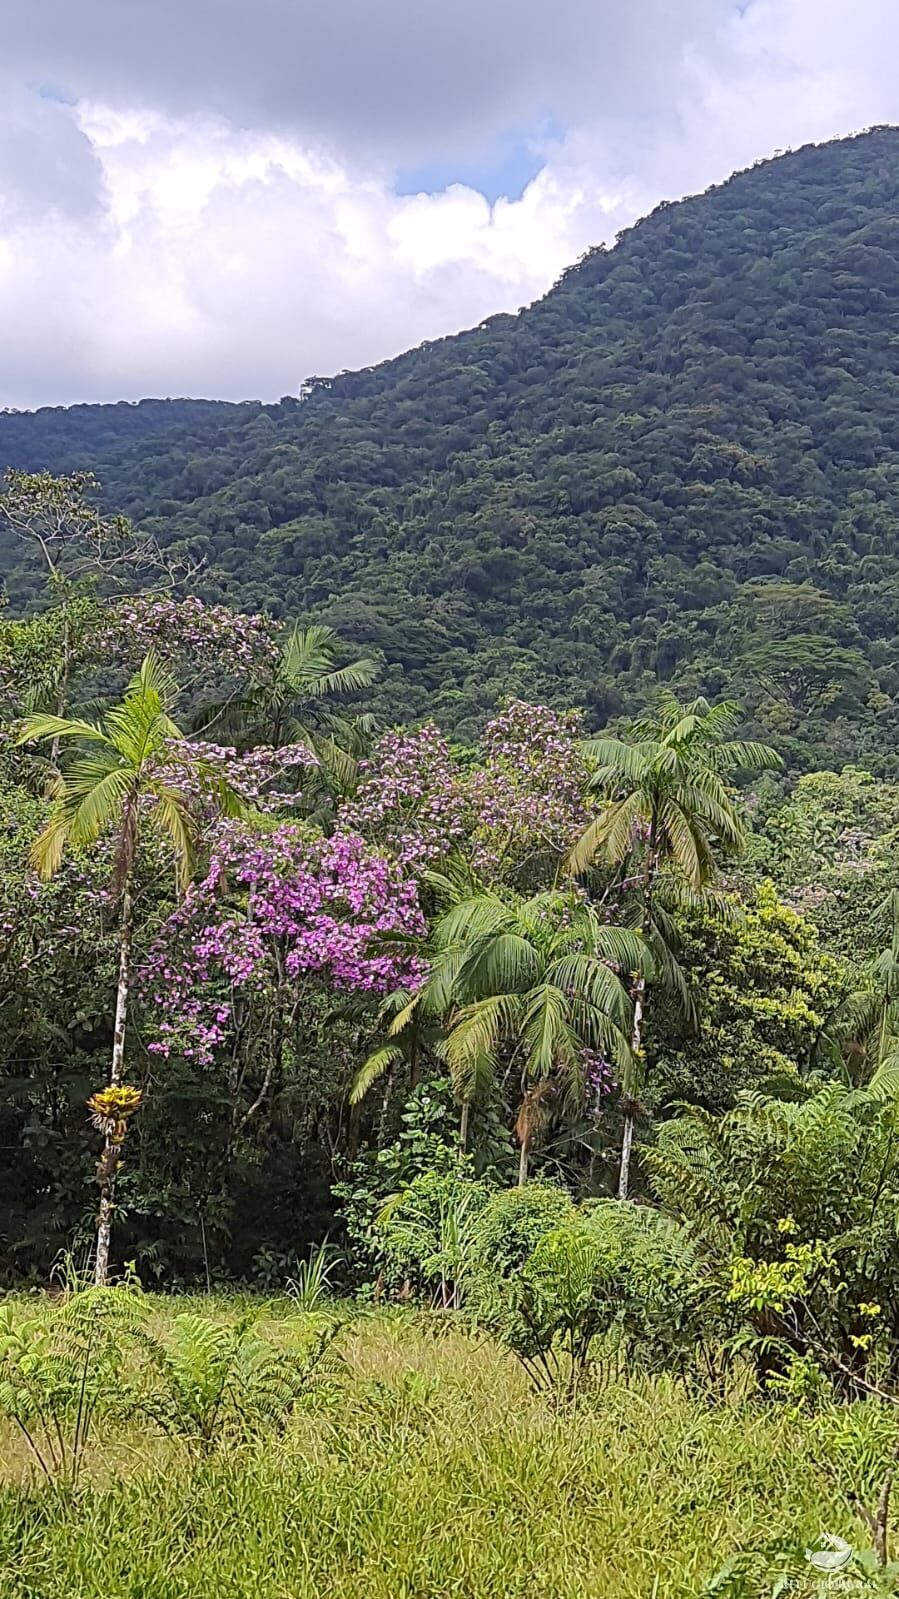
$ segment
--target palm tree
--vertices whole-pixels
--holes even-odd
[[[574,873],[585,872],[597,859],[620,872],[635,862],[640,898],[640,930],[647,942],[654,938],[656,890],[661,872],[673,876],[690,895],[701,895],[716,878],[718,848],[736,854],[745,846],[745,823],[727,780],[737,771],[758,772],[781,766],[777,752],[761,743],[733,739],[741,717],[738,707],[726,701],[713,707],[702,697],[684,705],[666,693],[656,714],[641,717],[631,725],[629,740],[600,737],[584,743],[584,754],[593,767],[590,786],[608,802],[574,846],[567,862]],[[637,1102],[626,1098],[618,1195],[626,1199]],[[630,1044],[634,1059],[639,1061],[646,996],[646,975],[638,972],[632,988],[633,1018]]]
[[[315,625],[304,628],[297,624],[292,629],[273,668],[253,684],[239,710],[244,725],[256,742],[263,741],[277,746],[309,739],[312,732],[340,733],[346,730],[347,720],[336,716],[323,702],[333,697],[354,693],[371,685],[378,675],[379,667],[375,661],[364,657],[339,668],[335,663],[339,640],[337,633],[329,626]]]
[[[379,1017],[386,1038],[365,1060],[354,1077],[349,1096],[351,1104],[359,1104],[371,1088],[387,1074],[393,1074],[399,1066],[405,1065],[410,1092],[419,1082],[422,1056],[425,1051],[434,1051],[442,1036],[442,1031],[436,1017],[423,1005],[423,993],[401,988],[388,994],[381,1005]]]
[[[890,940],[862,969],[862,986],[837,1006],[823,1033],[820,1053],[845,1065],[852,1083],[879,1097],[899,1094],[899,891],[893,889],[875,914],[877,922],[886,921]]]
[[[572,893],[545,892],[524,900],[484,891],[449,908],[439,920],[434,932],[435,955],[428,987],[454,1002],[447,1033],[441,1048],[461,1104],[471,1103],[486,1070],[495,1071],[503,1054],[520,1079],[522,1098],[517,1127],[520,1145],[519,1184],[526,1182],[533,1133],[546,1119],[550,1100],[579,1103],[585,1095],[585,1051],[600,1051],[629,1073],[631,1001],[620,972],[646,974],[651,961],[644,940],[635,931],[604,924],[590,905]]]
[[[114,894],[119,903],[117,988],[109,1086],[90,1103],[96,1123],[105,1134],[104,1152],[98,1167],[100,1190],[95,1277],[100,1286],[107,1281],[115,1183],[126,1118],[137,1107],[132,1096],[137,1092],[123,1084],[127,1012],[130,988],[134,919],[134,879],[142,829],[149,829],[167,838],[174,852],[178,882],[183,889],[189,881],[193,864],[192,828],[183,794],[173,785],[163,763],[166,741],[183,737],[169,714],[176,694],[175,685],[151,653],[126,688],[122,702],[107,712],[100,724],[42,714],[30,715],[23,724],[17,742],[45,741],[74,746],[73,757],[56,781],[50,818],[31,849],[32,862],[45,880],[56,874],[67,846],[89,846],[107,831],[115,834]]]

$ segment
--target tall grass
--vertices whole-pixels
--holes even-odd
[[[894,1445],[891,1420],[870,1405],[809,1421],[735,1397],[714,1406],[668,1378],[612,1383],[573,1413],[559,1416],[533,1396],[516,1367],[494,1346],[465,1335],[446,1318],[425,1319],[410,1313],[363,1317],[349,1322],[342,1336],[344,1368],[295,1415],[287,1430],[201,1458],[176,1442],[124,1428],[94,1443],[78,1491],[60,1496],[27,1476],[26,1459],[10,1435],[3,1435],[0,1498],[0,1594],[10,1599],[368,1599],[687,1599],[738,1548],[814,1537],[826,1529],[865,1541],[845,1498],[848,1489],[870,1495]],[[273,1336],[289,1345],[293,1320],[285,1308],[273,1319]]]

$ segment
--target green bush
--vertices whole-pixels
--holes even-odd
[[[524,1186],[498,1191],[491,1196],[479,1217],[473,1239],[473,1265],[479,1276],[493,1282],[506,1279],[521,1268],[544,1236],[577,1214],[567,1191],[547,1183],[531,1182]]]
[[[480,1319],[519,1357],[535,1386],[563,1399],[574,1399],[598,1354],[646,1369],[684,1368],[703,1352],[716,1327],[714,1298],[702,1274],[697,1254],[685,1229],[654,1210],[609,1200],[591,1202],[578,1209],[561,1190],[535,1189],[493,1196],[483,1211],[474,1231],[475,1262],[472,1297]]]
[[[378,1220],[385,1281],[395,1286],[401,1283],[445,1308],[460,1306],[472,1263],[474,1231],[479,1214],[488,1201],[489,1188],[472,1177],[466,1164],[458,1162],[453,1170],[425,1172],[386,1204]]]

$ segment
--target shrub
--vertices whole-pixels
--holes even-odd
[[[488,1199],[489,1188],[474,1179],[463,1162],[449,1172],[434,1171],[422,1174],[384,1207],[378,1221],[385,1276],[393,1285],[402,1282],[447,1309],[460,1306],[472,1262],[472,1241],[477,1219]]]
[[[473,1235],[473,1266],[486,1285],[507,1279],[522,1268],[536,1247],[546,1235],[576,1215],[575,1207],[565,1190],[547,1183],[532,1182],[524,1186],[500,1191],[492,1195],[480,1215]]]
[[[304,1350],[279,1350],[262,1337],[255,1326],[256,1315],[251,1311],[231,1326],[190,1312],[177,1315],[165,1337],[143,1335],[141,1342],[145,1356],[144,1381],[137,1381],[125,1408],[152,1421],[169,1436],[180,1436],[198,1448],[209,1452],[228,1435],[245,1434],[263,1425],[282,1425],[319,1372],[323,1358],[338,1330],[338,1323],[310,1325],[311,1336]]]
[[[704,1346],[703,1325],[712,1301],[687,1231],[655,1211],[610,1200],[589,1203],[578,1210],[560,1190],[544,1189],[528,1201],[528,1193],[494,1196],[480,1217],[475,1232],[476,1269],[474,1298],[480,1318],[521,1360],[534,1385],[562,1401],[575,1399],[605,1337],[604,1354],[648,1369],[683,1368]]]

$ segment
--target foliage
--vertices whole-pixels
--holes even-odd
[[[742,903],[713,901],[688,908],[680,920],[679,960],[690,975],[695,1017],[687,1022],[668,1001],[651,1017],[647,1035],[646,1103],[656,1114],[672,1101],[687,1100],[715,1110],[729,1110],[740,1091],[776,1083],[784,1092],[798,1091],[801,1079],[815,1063],[843,996],[852,986],[852,971],[822,948],[815,926],[799,913],[779,901],[771,884],[762,882]]]
[[[604,1199],[576,1209],[566,1197],[544,1187],[531,1203],[525,1189],[518,1207],[504,1206],[505,1195],[491,1199],[474,1232],[474,1302],[478,1315],[517,1355],[535,1386],[566,1402],[576,1399],[590,1370],[598,1363],[619,1360],[654,1369],[672,1368],[708,1377],[716,1339],[715,1308],[688,1232],[653,1211]],[[496,1222],[512,1210],[509,1246],[496,1238]]]
[[[444,1308],[456,1308],[463,1302],[472,1255],[472,1241],[479,1213],[487,1201],[489,1190],[473,1179],[469,1165],[460,1163],[453,1170],[422,1172],[407,1188],[387,1201],[377,1220],[386,1281],[402,1282],[407,1292],[412,1288]]]
[[[588,740],[583,748],[591,769],[590,785],[609,801],[586,829],[568,857],[573,871],[584,871],[598,855],[617,868],[642,857],[646,900],[651,892],[653,875],[662,867],[671,870],[693,893],[700,893],[716,876],[715,846],[734,855],[745,846],[743,822],[728,785],[737,772],[757,772],[780,766],[780,756],[764,744],[732,738],[741,720],[740,708],[725,701],[713,706],[701,698],[684,705],[668,694],[662,696],[657,710],[632,722],[627,740],[603,738]]]
[[[31,1456],[45,1478],[56,1486],[76,1486],[96,1424],[121,1402],[127,1360],[144,1311],[141,1297],[129,1287],[79,1287],[67,1293],[48,1316],[20,1317],[13,1304],[0,1305],[0,1415],[14,1423],[26,1441]]]
[[[405,1098],[396,1137],[356,1159],[334,1189],[347,1239],[348,1253],[358,1277],[370,1272],[384,1288],[402,1288],[407,1269],[400,1261],[395,1271],[386,1261],[386,1235],[380,1220],[395,1200],[421,1182],[446,1180],[449,1193],[462,1170],[466,1183],[473,1177],[491,1186],[509,1177],[513,1160],[509,1138],[490,1103],[480,1107],[473,1118],[469,1152],[464,1164],[460,1166],[458,1119],[451,1085],[447,1079],[424,1080]]]
[[[829,949],[852,962],[859,963],[876,952],[883,929],[873,914],[899,885],[895,864],[895,839],[899,824],[899,789],[895,783],[879,782],[867,771],[845,766],[841,772],[827,771],[803,774],[787,793],[761,788],[753,819],[754,833],[747,858],[753,875],[770,877],[782,899],[818,927]]]
[[[703,1249],[729,1299],[752,1329],[749,1338],[738,1335],[738,1345],[755,1350],[762,1379],[790,1396],[803,1395],[808,1368],[795,1364],[811,1357],[838,1393],[863,1394],[871,1381],[893,1382],[899,1345],[899,1283],[896,1246],[899,1209],[898,1101],[832,1084],[792,1103],[746,1094],[728,1114],[716,1117],[695,1108],[660,1128],[656,1149],[647,1155],[655,1190],[669,1211],[683,1220]]]
[[[256,1315],[251,1309],[230,1326],[213,1317],[186,1311],[176,1315],[165,1335],[144,1333],[140,1341],[145,1367],[124,1399],[125,1411],[151,1421],[170,1436],[180,1436],[202,1451],[211,1450],[237,1434],[282,1427],[319,1372],[322,1360],[338,1331],[337,1323],[328,1323],[314,1331],[306,1349],[284,1352],[259,1334]]]
[[[482,1298],[522,1270],[538,1244],[546,1235],[571,1220],[575,1213],[573,1202],[565,1189],[553,1184],[533,1180],[524,1187],[500,1190],[491,1195],[478,1220],[473,1242],[474,1265],[479,1275]]]
[[[285,1284],[285,1291],[299,1310],[306,1312],[320,1309],[327,1300],[333,1289],[333,1275],[339,1260],[337,1252],[325,1240],[316,1247],[311,1248],[307,1256],[298,1261],[294,1276],[290,1277]]]

